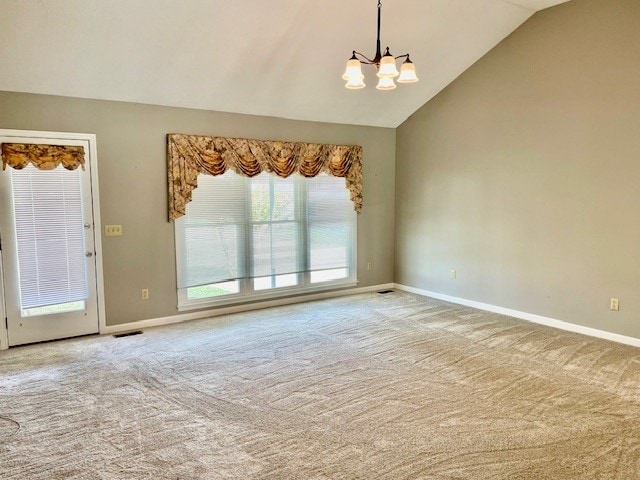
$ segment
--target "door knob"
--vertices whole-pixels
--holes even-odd
[[[91,257],[93,256],[93,252],[86,252],[86,257]]]

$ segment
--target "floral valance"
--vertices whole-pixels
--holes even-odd
[[[20,170],[31,164],[40,170],[52,170],[62,164],[65,169],[70,170],[74,170],[81,166],[84,170],[85,158],[84,148],[80,146],[49,145],[41,144],[7,143],[2,143],[1,148],[3,171],[8,166]]]
[[[251,177],[266,171],[284,178],[294,173],[307,177],[313,177],[321,173],[344,178],[356,211],[360,212],[362,205],[362,146],[333,145],[296,142],[272,141],[175,134],[168,134],[168,144],[169,220],[184,216],[187,203],[191,201],[193,191],[197,186],[197,174],[221,175],[229,169],[238,174]]]

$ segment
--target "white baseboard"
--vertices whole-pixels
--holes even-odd
[[[223,307],[190,313],[178,314],[170,316],[143,320],[134,322],[106,326],[101,329],[100,334],[111,334],[135,330],[172,324],[181,323],[187,321],[255,310],[278,306],[294,304],[324,299],[371,292],[395,288],[393,283],[372,286],[330,291],[319,293],[298,296]]]
[[[395,284],[394,288],[423,296],[429,297],[482,310],[517,318],[531,322],[589,336],[603,339],[637,347],[640,347],[640,339],[575,324],[547,317],[479,302],[419,289],[399,284]]]

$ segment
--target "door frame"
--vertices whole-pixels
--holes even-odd
[[[94,228],[93,229],[95,253],[96,295],[98,315],[99,334],[105,333],[106,323],[104,297],[104,278],[102,254],[102,231],[100,215],[99,190],[96,134],[57,132],[0,129],[0,136],[7,137],[28,137],[36,139],[85,140],[89,145],[89,152],[84,152],[90,165],[91,177],[90,179]],[[0,320],[0,350],[8,349],[8,334],[4,298],[3,277],[0,276]],[[2,259],[0,255],[0,275],[2,275]]]

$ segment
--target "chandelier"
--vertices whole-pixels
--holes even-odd
[[[397,83],[413,83],[418,81],[418,77],[416,76],[415,67],[408,54],[406,54],[395,57],[390,53],[389,47],[386,48],[384,56],[381,51],[380,33],[381,21],[381,13],[382,1],[378,0],[377,40],[375,57],[371,59],[360,53],[354,50],[350,59],[348,60],[345,72],[342,78],[347,81],[345,87],[348,89],[360,89],[365,87],[364,78],[361,67],[362,63],[369,65],[375,65],[379,79],[378,85],[375,87],[379,90],[392,90],[397,88],[393,78],[397,77]],[[405,58],[399,73],[396,66],[396,59]]]

